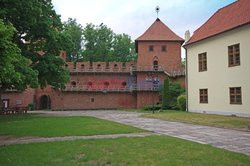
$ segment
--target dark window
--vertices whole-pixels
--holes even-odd
[[[104,84],[104,88],[108,88],[110,84],[108,83],[110,82],[105,82]]]
[[[85,65],[84,67],[84,64],[81,64],[81,68],[84,69]]]
[[[88,68],[93,69],[93,62],[90,61],[90,67]]]
[[[94,102],[94,98],[91,98],[91,102]]]
[[[166,52],[167,50],[166,46],[162,46],[161,49],[162,47],[162,52]]]
[[[127,83],[126,82],[122,82],[122,86],[124,89],[127,85]]]
[[[73,69],[76,69],[76,63],[73,64]]]
[[[199,67],[199,72],[206,71],[207,71],[207,53],[202,53],[198,55]]]
[[[98,64],[97,67],[97,69],[100,69],[101,68],[101,64]]]
[[[241,87],[231,87],[230,89],[229,87],[230,99],[230,104],[242,104],[242,100]]]
[[[109,62],[106,62],[106,69],[110,68],[109,67]]]
[[[229,67],[236,66],[240,65],[240,44],[236,44],[236,45],[229,46],[228,49],[228,55]]]
[[[208,103],[208,89],[201,89],[199,90],[200,96],[200,103]]]
[[[74,88],[76,86],[76,82],[74,81],[72,81],[71,84]]]
[[[65,67],[68,67],[68,64],[66,64]]]
[[[118,67],[118,65],[116,64],[114,64],[114,68],[117,69]]]
[[[154,51],[154,47],[155,46],[151,45],[149,47],[149,52],[153,52]]]

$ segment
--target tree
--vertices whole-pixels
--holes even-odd
[[[132,60],[136,60],[136,56],[134,44],[131,39],[131,37],[125,34],[119,34],[114,36],[113,46],[113,50],[112,55],[116,61],[123,61],[123,62]]]
[[[83,29],[81,25],[76,22],[76,19],[69,18],[68,21],[64,22],[64,26],[63,30],[64,34],[69,36],[71,41],[72,46],[67,50],[66,49],[67,55],[67,57],[69,61],[78,61],[81,57],[83,37]]]
[[[62,30],[63,28],[59,15],[57,15],[53,8],[51,0],[27,0],[23,1],[9,0],[0,0],[0,4],[1,8],[0,13],[0,18],[6,23],[10,23],[14,26],[16,30],[13,37],[13,41],[18,47],[21,51],[21,55],[29,60],[29,69],[34,73],[38,73],[37,77],[38,83],[41,88],[51,85],[52,87],[59,88],[63,87],[65,83],[69,80],[69,72],[65,69],[64,65],[64,61],[58,56],[60,51],[70,47],[68,44],[70,40],[69,36],[65,35]]]
[[[162,105],[163,109],[169,109],[170,107],[170,103],[171,97],[169,88],[170,84],[169,80],[167,77],[164,81],[163,91],[162,98]]]
[[[21,55],[21,51],[17,46],[16,44],[12,42],[12,39],[15,32],[15,28],[11,25],[5,25],[0,19],[0,74],[0,112],[2,108],[2,105],[1,94],[7,90],[8,89],[24,90],[25,89],[29,86],[34,88],[38,86],[38,82],[37,78],[38,72],[31,69],[30,64],[31,66],[31,61]]]
[[[83,57],[84,55],[86,59],[90,61],[106,61],[111,54],[111,52],[113,37],[114,34],[112,30],[105,25],[102,24],[100,25],[87,24],[83,31],[84,40],[84,44]]]
[[[134,60],[138,57],[137,56],[135,52],[135,48],[134,44],[129,36],[125,34],[116,34],[109,28],[105,25],[101,24],[101,25],[86,24],[88,25],[83,29],[83,56],[82,60],[85,61],[129,61]]]

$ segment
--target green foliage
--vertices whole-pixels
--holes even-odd
[[[48,85],[58,88],[63,84],[64,84],[68,81],[67,77],[69,78],[67,70],[63,68],[64,62],[58,58],[59,52],[60,51],[65,49],[70,41],[69,35],[65,35],[62,31],[63,26],[62,25],[59,15],[57,15],[53,8],[51,0],[27,0],[23,1],[9,0],[1,0],[0,3],[1,4],[0,17],[6,23],[11,23],[16,30],[12,39],[21,51],[22,56],[29,60],[20,60],[20,63],[26,63],[26,66],[30,66],[25,71],[33,74],[39,74],[36,78],[32,77],[34,81],[38,80],[40,87],[44,87]],[[43,51],[43,57],[38,51]],[[51,75],[55,76],[51,81]],[[18,79],[19,75],[14,77]],[[26,82],[21,83],[19,81],[19,85]],[[28,76],[26,79],[30,79]]]
[[[71,42],[69,43],[69,47],[66,48],[67,56],[68,60],[71,61],[78,61],[81,57],[83,37],[83,29],[81,25],[76,22],[76,19],[69,18],[68,21],[64,22],[64,26],[63,33],[68,36],[69,36]]]
[[[112,57],[113,57],[115,61],[125,61],[136,60],[137,56],[134,46],[134,42],[132,42],[131,37],[125,34],[117,34],[119,35],[115,35],[114,38],[113,44]]]
[[[116,34],[109,28],[107,26],[102,24],[100,25],[87,24],[87,25],[83,30],[83,52],[82,54],[83,56],[81,60],[82,61],[131,61],[136,59],[137,57],[135,50],[134,44],[129,36],[124,34],[120,35],[121,34]]]
[[[162,95],[162,108],[165,109],[169,109],[170,107],[171,97],[169,87],[170,89],[170,83],[168,78],[167,77],[164,81],[164,83]]]
[[[164,80],[164,85],[162,90],[161,91],[162,101],[162,105],[163,109],[178,109],[177,101],[177,97],[185,92],[185,89],[180,86],[180,84],[171,82],[167,79]]]
[[[28,103],[28,108],[30,111],[34,110],[34,105],[35,104],[31,103],[29,105]]]
[[[162,105],[148,105],[144,106],[143,110],[149,111],[156,110],[160,110],[162,107]]]
[[[21,51],[17,46],[16,44],[12,42],[12,38],[15,32],[15,28],[11,25],[5,25],[0,19],[0,74],[0,91],[4,91],[7,89],[12,89],[23,90],[29,86],[33,87],[37,87],[38,85],[37,77],[38,73],[30,68],[31,62],[31,61],[21,55]]]
[[[180,110],[185,111],[186,109],[186,95],[182,94],[184,95],[180,95],[177,99],[178,106]]]

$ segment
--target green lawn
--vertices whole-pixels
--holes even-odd
[[[34,165],[38,166],[49,165],[58,166],[91,165],[103,165],[108,166],[112,165],[117,166],[122,165],[148,166],[146,165],[155,166],[153,165],[162,166],[170,165],[177,166],[222,166],[248,166],[250,163],[250,157],[245,155],[227,151],[222,149],[215,148],[209,145],[204,145],[170,137],[158,136],[149,136],[151,137],[139,138],[129,138],[107,139],[73,141],[58,142],[37,143],[21,145],[0,146],[0,157],[1,165],[8,166],[21,166]]]
[[[180,111],[166,111],[162,112],[153,114],[150,113],[143,115],[145,117],[154,118],[171,121],[176,121],[181,122],[192,123],[196,124],[212,126],[228,128],[234,129],[238,129],[247,130],[247,126],[250,125],[250,118],[234,117],[230,116],[214,115],[202,114],[196,113],[192,113]]]
[[[107,134],[117,134],[124,133],[143,132],[144,130],[129,126],[113,122],[92,117],[46,117],[31,115],[16,115],[12,116],[0,116],[0,135],[17,136],[17,137],[26,136],[39,136],[44,137],[67,136],[92,135]]]

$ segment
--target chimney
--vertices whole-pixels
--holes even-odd
[[[185,42],[189,42],[188,41],[190,38],[190,31],[188,29],[185,33]]]

